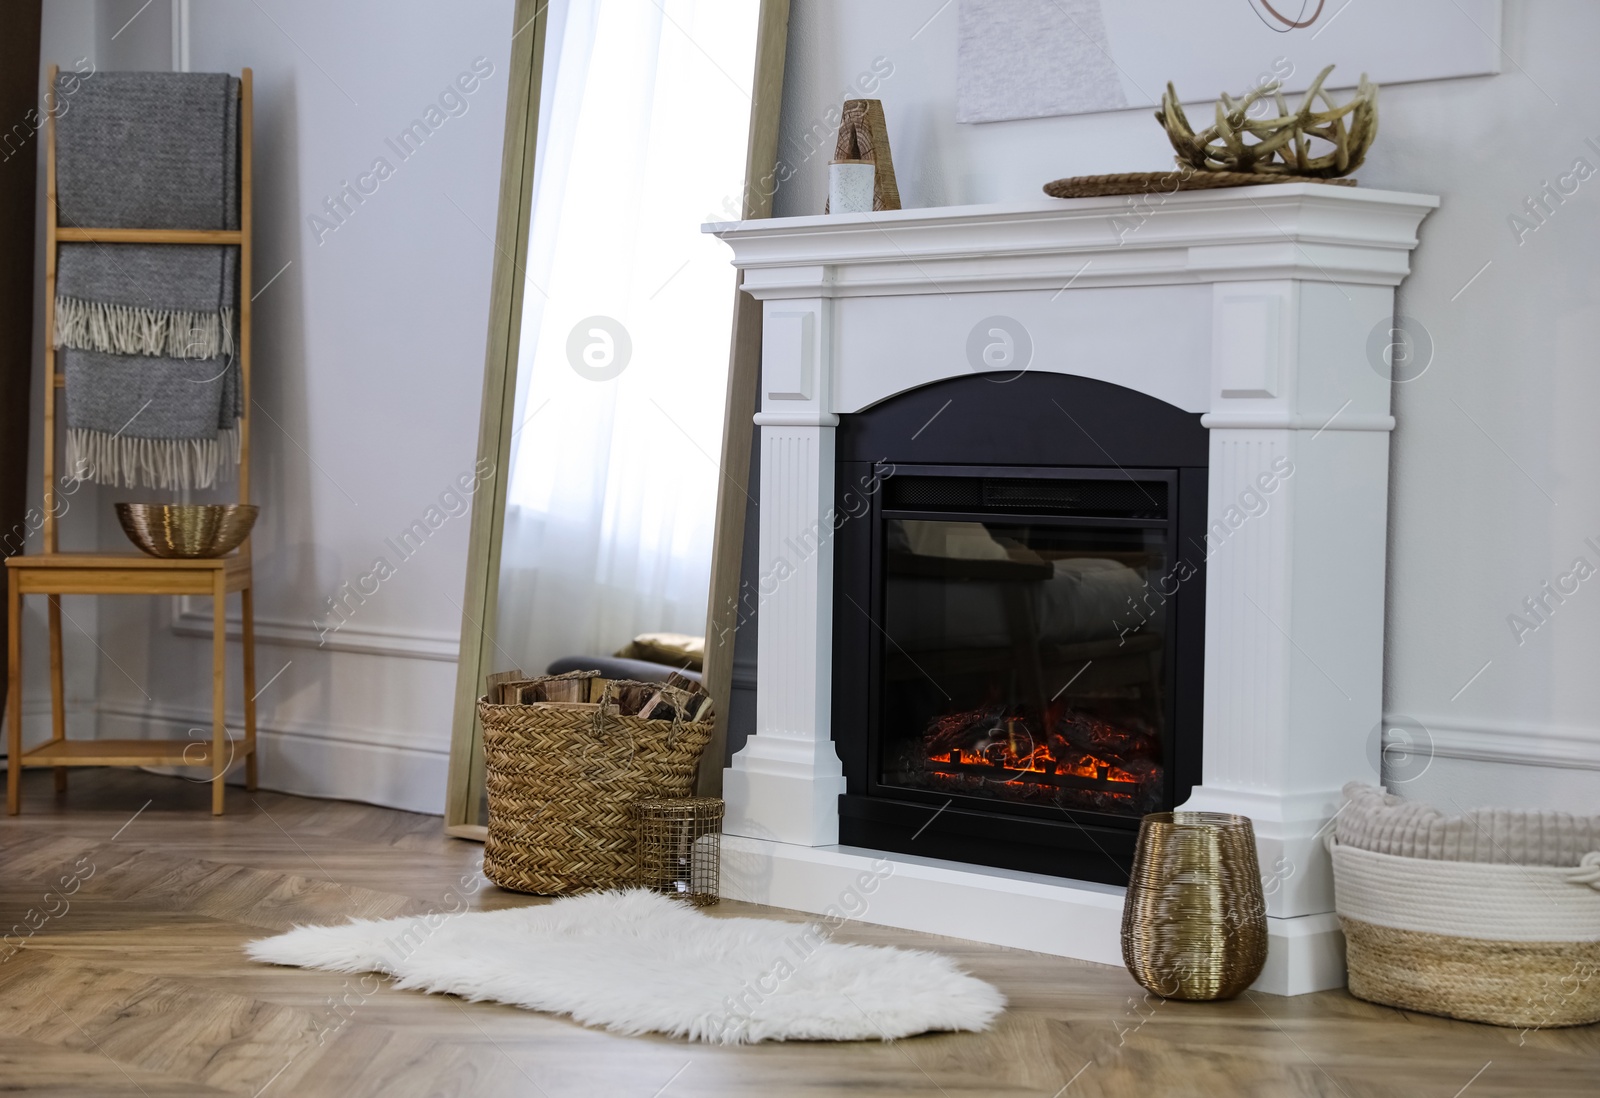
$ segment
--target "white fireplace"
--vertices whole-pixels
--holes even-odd
[[[840,418],[912,389],[986,367],[1074,374],[1124,386],[1202,417],[1209,434],[1208,528],[1226,533],[1206,569],[1203,780],[1183,807],[1246,814],[1255,825],[1268,904],[1271,950],[1258,989],[1290,995],[1344,984],[1344,970],[1324,837],[1348,780],[1375,781],[1382,689],[1390,388],[1386,366],[1396,294],[1432,196],[1323,185],[1296,184],[1180,193],[1137,201],[1103,198],[766,220],[707,227],[731,245],[746,291],[764,303],[759,574],[782,558],[781,578],[760,593],[757,725],[725,774],[724,895],[1113,964],[1120,963],[1121,888],[838,845],[843,772],[830,729],[833,560],[829,543],[800,556],[789,547],[829,528],[835,496],[834,437]],[[1286,459],[1293,469],[1264,509],[1240,506],[1265,473]],[[864,871],[887,877],[867,898],[849,890]]]

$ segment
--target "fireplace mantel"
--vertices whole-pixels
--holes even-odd
[[[1111,197],[768,219],[706,226],[733,247],[746,291],[763,300],[819,296],[830,298],[1008,290],[1059,290],[1070,279],[1073,287],[1185,284],[1277,278],[1307,279],[1394,287],[1406,276],[1419,222],[1439,201],[1433,196],[1312,184],[1287,184],[1139,197]]]
[[[765,302],[761,404],[761,521],[758,575],[782,577],[760,593],[757,726],[725,775],[728,894],[821,913],[876,854],[837,846],[842,770],[831,739],[832,548],[826,535],[835,515],[834,434],[840,418],[922,385],[988,368],[1076,374],[1128,387],[1202,416],[1211,436],[1207,526],[1225,531],[1208,558],[1203,781],[1184,808],[1245,813],[1255,821],[1269,900],[1272,953],[1258,988],[1288,994],[1343,984],[1342,951],[1321,835],[1349,779],[1377,780],[1374,731],[1381,717],[1390,386],[1385,365],[1397,286],[1407,273],[1418,226],[1437,197],[1326,185],[1292,184],[1182,193],[767,220],[707,226],[732,247],[745,291]],[[891,854],[895,869],[863,919],[1114,963],[1120,899],[1104,887]],[[1261,511],[1240,505],[1266,468],[1287,460],[1293,468]]]

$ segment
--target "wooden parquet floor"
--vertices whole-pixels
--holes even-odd
[[[1370,1098],[1488,1098],[1600,1094],[1600,1027],[1525,1033],[1403,1013],[1332,992],[1290,999],[1252,994],[1222,1005],[1148,1001],[1121,969],[864,925],[847,925],[838,940],[939,949],[1006,992],[1012,1005],[991,1033],[929,1035],[892,1043],[797,1043],[721,1049],[660,1038],[623,1038],[516,1008],[399,991],[359,977],[257,965],[243,958],[241,944],[295,924],[541,902],[487,886],[475,870],[481,847],[442,837],[439,819],[367,806],[231,790],[228,816],[211,818],[206,786],[134,771],[75,772],[69,794],[57,799],[47,770],[27,774],[23,816],[0,821],[0,927],[20,926],[0,946],[0,1092],[28,1094],[118,1096],[234,1095],[268,1098],[335,1096],[638,1096],[934,1096]],[[725,902],[711,912],[800,920],[794,913]]]

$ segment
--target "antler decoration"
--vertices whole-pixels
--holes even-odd
[[[1378,131],[1377,88],[1363,73],[1354,96],[1341,107],[1322,88],[1334,65],[1329,65],[1319,73],[1295,111],[1288,110],[1277,80],[1254,89],[1238,100],[1224,93],[1215,108],[1216,122],[1196,135],[1188,121],[1170,81],[1156,116],[1177,152],[1177,163],[1201,170],[1332,178],[1346,175],[1360,166]],[[1248,117],[1252,105],[1271,96],[1280,116],[1258,121]],[[1310,155],[1310,138],[1318,138],[1332,145],[1331,151],[1319,156]],[[1313,110],[1319,99],[1327,109]]]

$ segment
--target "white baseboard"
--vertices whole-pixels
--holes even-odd
[[[443,815],[449,749],[382,741],[371,730],[330,728],[297,723],[257,724],[260,787],[284,793],[364,802],[424,814]],[[207,730],[196,739],[209,738],[210,712],[150,711],[106,705],[99,710],[100,738],[182,738],[195,729]],[[234,738],[242,734],[242,718],[229,714],[229,729]],[[242,782],[242,766],[230,776],[230,783]]]
[[[322,720],[307,720],[275,716],[265,719],[258,714],[258,732],[271,732],[281,737],[293,737],[384,749],[393,748],[430,754],[448,754],[448,739],[421,735],[417,731],[338,724]],[[102,702],[96,708],[101,720],[101,735],[106,738],[137,738],[143,735],[183,736],[193,729],[200,729],[202,737],[209,737],[212,721],[210,708],[130,703]],[[236,734],[243,729],[243,712],[235,704],[225,711],[225,721],[230,733]],[[144,733],[125,729],[146,726],[152,731]]]
[[[841,846],[811,848],[727,834],[722,839],[721,896],[817,914],[836,912],[868,923],[949,936],[1120,967],[1124,888]],[[1345,985],[1343,938],[1332,913],[1287,919],[1269,918],[1269,957],[1253,989],[1277,995],[1296,995]],[[884,877],[883,862],[892,867]]]
[[[1347,981],[1345,941],[1336,913],[1329,912],[1288,918],[1268,917],[1269,956],[1261,974],[1252,986],[1253,990],[1279,995],[1296,995],[1344,987]]]

